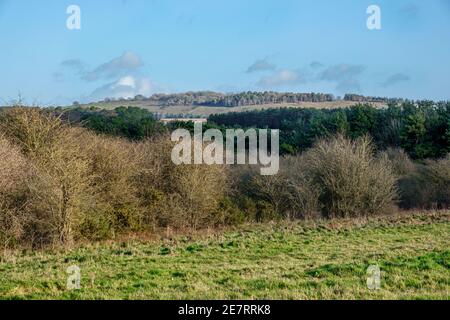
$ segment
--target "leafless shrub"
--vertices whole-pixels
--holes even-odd
[[[444,209],[450,207],[450,154],[446,158],[438,160],[429,160],[424,163],[426,164],[416,164],[416,170],[405,176],[399,180],[400,198],[400,207],[407,209],[411,209],[415,208],[422,209]]]
[[[19,148],[15,146],[2,136],[0,136],[0,243],[7,246],[13,243],[18,243],[24,232],[23,228],[28,219],[27,215],[22,210],[26,203],[26,183],[28,176],[27,160],[21,153]]]
[[[221,202],[227,193],[228,185],[226,170],[224,166],[214,165],[210,166],[204,165],[185,165],[177,166],[172,163],[170,157],[172,145],[167,137],[145,142],[137,146],[140,172],[137,180],[139,188],[139,193],[144,203],[148,205],[154,213],[155,223],[160,226],[165,226],[199,228],[216,224],[219,216],[215,214]]]
[[[241,190],[257,201],[263,201],[269,204],[277,214],[285,218],[301,218],[316,217],[319,213],[326,217],[355,217],[381,213],[391,209],[396,198],[396,179],[392,171],[391,164],[385,157],[375,158],[372,144],[368,138],[362,138],[354,141],[348,140],[341,136],[337,136],[317,143],[314,147],[303,155],[285,158],[281,162],[281,169],[279,175],[270,177],[262,177],[248,170],[246,178],[238,182],[242,186]]]
[[[19,210],[30,218],[23,227],[24,233],[21,240],[33,245],[43,245],[54,244],[71,245],[79,234],[78,226],[89,205],[95,203],[93,191],[91,187],[91,176],[89,170],[89,157],[82,149],[83,131],[65,126],[60,120],[43,111],[29,108],[16,108],[2,113],[0,120],[0,126],[6,136],[18,146],[27,157],[31,172],[26,181],[26,205]]]
[[[85,216],[82,227],[83,233],[91,235],[97,233],[96,238],[100,238],[113,236],[117,232],[124,230],[140,230],[145,223],[144,218],[144,210],[141,206],[141,202],[137,193],[137,186],[133,183],[139,169],[136,159],[135,148],[135,144],[123,139],[96,135],[92,133],[84,132],[84,137],[83,152],[88,156],[89,162],[90,187],[95,195],[97,204],[95,211]]]
[[[30,191],[30,200],[26,209],[30,211],[35,218],[35,225],[33,238],[40,239],[45,244],[49,243],[53,244],[70,245],[80,236],[78,227],[83,219],[85,214],[96,202],[94,189],[92,187],[92,176],[89,170],[90,164],[89,157],[84,153],[80,143],[82,136],[82,132],[75,129],[65,128],[62,130],[58,130],[60,134],[54,139],[50,145],[46,145],[35,154],[32,159],[35,173],[28,183],[28,187]]]
[[[321,210],[321,206],[319,199],[322,190],[320,186],[314,185],[312,177],[307,174],[306,162],[304,161],[302,157],[287,157],[282,162],[282,167],[281,174],[285,176],[287,180],[287,186],[289,191],[287,194],[288,206],[287,210],[291,212],[291,217],[296,218],[312,218],[317,217]]]
[[[32,156],[39,157],[41,152],[45,154],[51,146],[53,142],[57,140],[64,128],[59,118],[54,117],[49,113],[37,108],[16,107],[0,113],[0,131],[14,143],[18,145],[27,156]]]
[[[401,149],[388,148],[387,150],[381,153],[380,158],[385,158],[390,161],[394,172],[398,177],[404,176],[412,173],[416,171],[416,166],[413,161],[409,158],[408,154]]]
[[[448,154],[446,158],[435,161],[428,161],[428,165],[425,174],[427,178],[427,182],[432,184],[433,188],[435,192],[434,200],[435,204],[438,208],[450,208],[450,154]]]
[[[389,162],[384,159],[375,159],[373,147],[369,138],[364,137],[354,141],[348,140],[341,136],[321,141],[313,148],[304,155],[306,174],[312,178],[313,185],[321,191],[320,200],[323,207],[323,214],[328,217],[353,217],[374,214],[384,212],[391,207],[396,196],[396,180]]]
[[[289,157],[281,159],[280,171],[277,175],[271,176],[261,176],[259,172],[258,168],[250,166],[240,166],[234,169],[235,193],[235,197],[239,198],[247,217],[256,220],[261,220],[287,218],[291,219],[296,218],[308,218],[316,216],[319,211],[319,192],[312,186],[309,178],[305,176],[301,161],[299,157]]]

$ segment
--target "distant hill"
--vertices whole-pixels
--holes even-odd
[[[330,109],[348,107],[353,105],[358,102],[369,102],[378,107],[386,106],[389,101],[400,101],[399,99],[395,99],[368,97],[354,94],[349,94],[345,95],[344,99],[336,99],[332,94],[314,93],[289,93],[267,92],[248,92],[228,94],[206,91],[190,92],[175,94],[156,94],[150,97],[146,97],[139,95],[131,99],[106,99],[102,101],[84,104],[74,103],[74,106],[88,107],[93,106],[105,109],[114,109],[120,106],[134,106],[146,109],[163,117],[169,115],[187,114],[202,117],[206,117],[211,114],[235,112],[264,109],[279,107],[320,108]]]

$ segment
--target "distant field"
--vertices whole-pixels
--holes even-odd
[[[144,108],[152,112],[156,112],[170,114],[182,114],[203,115],[208,116],[212,114],[247,111],[254,110],[261,110],[265,109],[286,107],[301,108],[334,109],[332,108],[343,108],[355,105],[358,102],[343,101],[323,102],[317,103],[311,102],[307,102],[296,104],[273,104],[249,106],[235,107],[230,108],[226,107],[198,106],[172,106],[168,107],[156,106],[148,106],[145,101],[119,101],[121,102],[93,103],[83,106],[86,107],[93,105],[105,109],[113,109],[120,106],[132,106]],[[377,107],[382,107],[386,104],[380,103],[371,103]]]
[[[5,299],[236,299],[442,299],[450,299],[450,212],[411,213],[389,218],[372,218],[368,220],[339,220],[324,222],[306,222],[254,225],[249,225],[218,234],[209,234],[144,241],[131,241],[90,245],[76,249],[68,253],[36,252],[6,252],[1,256],[0,269],[0,298]],[[81,291],[68,291],[66,287],[66,268],[76,264],[82,269]],[[378,265],[381,269],[381,290],[371,292],[366,285],[366,271],[369,265]]]

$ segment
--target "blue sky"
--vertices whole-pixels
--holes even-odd
[[[107,97],[131,96],[137,94],[149,95],[160,92],[180,92],[194,90],[209,90],[229,92],[252,90],[264,90],[332,93],[336,95],[352,92],[368,95],[442,100],[450,98],[450,0],[291,0],[44,0],[40,1],[18,0],[0,0],[0,104],[12,101],[20,92],[27,102],[47,105],[69,104],[73,101],[92,101]],[[367,7],[374,4],[381,8],[382,30],[371,30],[366,27]],[[66,28],[67,7],[74,4],[81,8],[81,30],[70,30]]]

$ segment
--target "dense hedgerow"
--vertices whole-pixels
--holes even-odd
[[[446,209],[450,208],[450,154],[447,157],[439,160],[429,160],[422,164],[414,164],[410,171],[400,176],[398,182],[400,193],[400,207],[407,209],[417,208],[424,209]]]
[[[123,232],[147,230],[165,226],[185,228],[200,228],[223,223],[218,212],[226,195],[228,184],[224,168],[219,166],[176,167],[170,160],[170,139],[163,137],[153,141],[132,142],[118,138],[100,136],[81,128],[71,127],[52,115],[37,109],[14,108],[0,114],[0,128],[2,135],[0,142],[0,167],[1,171],[0,200],[0,238],[3,244],[10,245],[18,244],[35,246],[58,245],[70,245],[82,239],[94,240],[114,237],[118,233]]]

